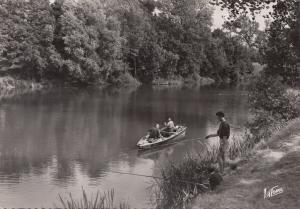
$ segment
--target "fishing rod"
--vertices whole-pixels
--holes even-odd
[[[240,130],[245,129],[245,127],[238,127],[230,125],[230,128]]]

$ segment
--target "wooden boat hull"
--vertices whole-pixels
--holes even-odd
[[[149,139],[149,135],[147,135],[141,138],[137,144],[137,146],[141,149],[149,149],[153,147],[154,147],[167,143],[172,140],[180,138],[185,136],[187,127],[183,126],[177,126],[177,131],[170,135],[171,136],[166,137],[162,137],[158,139],[151,141],[151,139]]]

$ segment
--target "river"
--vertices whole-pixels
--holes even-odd
[[[0,101],[0,207],[11,208],[22,208],[53,207],[58,201],[58,194],[65,196],[71,192],[74,198],[79,198],[83,187],[89,195],[98,191],[107,191],[114,188],[117,201],[124,200],[133,207],[140,208],[148,207],[150,195],[148,189],[152,179],[115,173],[110,172],[115,171],[158,176],[162,167],[171,161],[177,162],[183,159],[186,154],[200,150],[202,144],[188,139],[202,137],[210,133],[214,133],[218,126],[215,116],[215,111],[222,110],[227,114],[227,119],[232,126],[233,135],[240,133],[248,117],[247,92],[235,88],[213,87],[191,88],[160,88],[142,87],[136,90],[128,89],[118,90],[114,89],[94,90],[63,89],[31,93]],[[176,123],[184,124],[188,127],[186,140],[156,150],[143,153],[138,152],[135,146],[140,137],[144,136],[146,131],[156,123],[162,124],[170,116]]]

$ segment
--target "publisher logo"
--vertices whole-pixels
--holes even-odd
[[[275,186],[269,189],[269,190],[266,188],[264,188],[264,199],[267,199],[283,193],[283,191],[284,191],[282,187],[279,187],[278,185],[276,186]]]

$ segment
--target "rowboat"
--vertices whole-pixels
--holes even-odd
[[[172,140],[180,138],[185,136],[187,127],[186,126],[178,125],[175,127],[175,131],[171,132],[166,132],[167,128],[165,127],[161,129],[160,128],[161,137],[157,139],[150,138],[150,135],[148,134],[140,139],[137,144],[137,146],[141,149],[147,149],[164,144]]]

